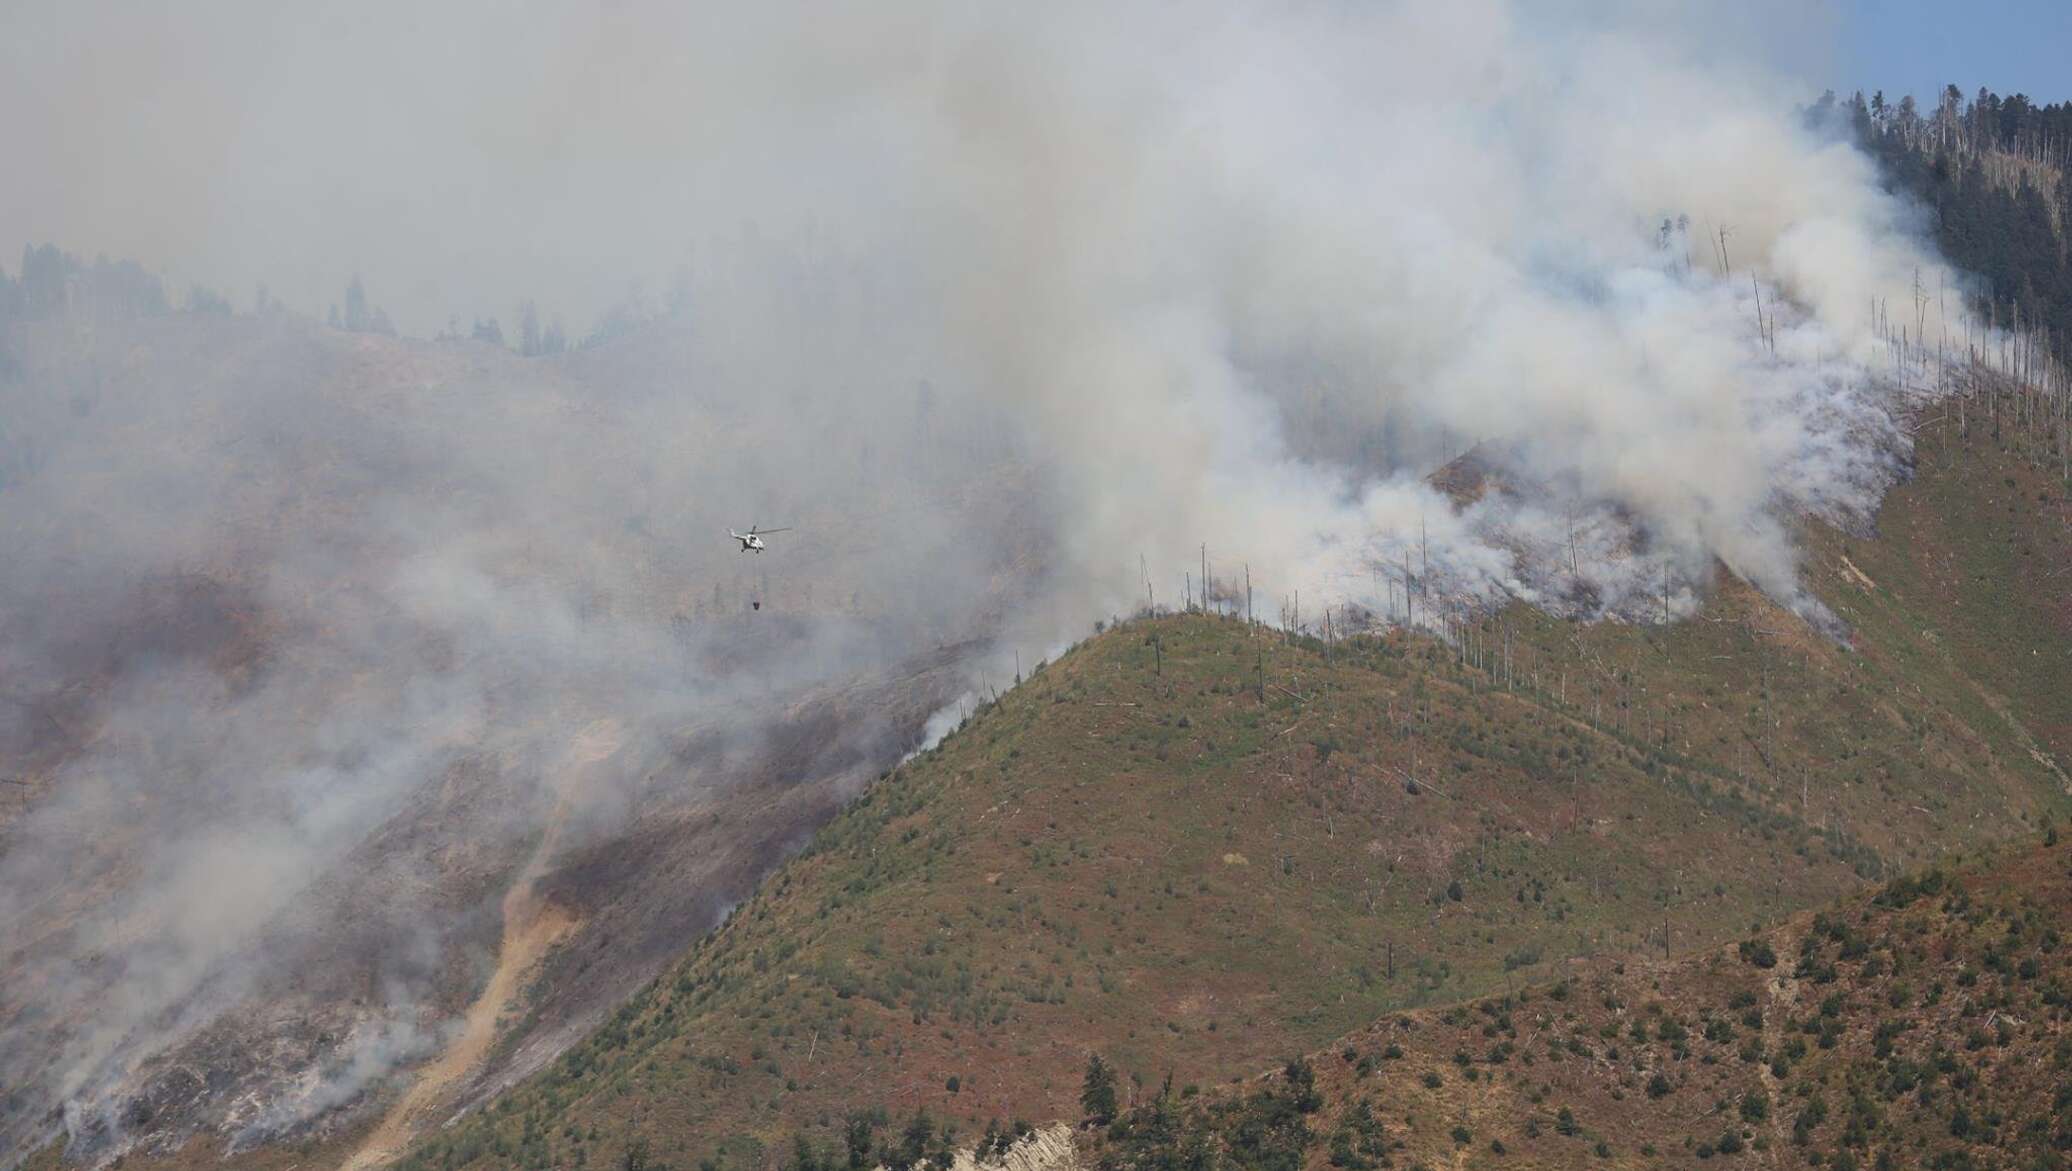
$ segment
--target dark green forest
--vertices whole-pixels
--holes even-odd
[[[1813,122],[1849,136],[1881,165],[1887,189],[1913,197],[1930,217],[1929,229],[1946,259],[1981,282],[1974,295],[1981,312],[1995,323],[2045,331],[2054,353],[2063,354],[2072,338],[2072,257],[2068,257],[2065,225],[2072,198],[2072,102],[2038,105],[2022,94],[2002,97],[1982,88],[1968,101],[1955,84],[1945,88],[1934,111],[1922,111],[1911,96],[1889,104],[1880,91],[1867,99],[1860,91],[1844,101],[1829,91],[1808,113]]]

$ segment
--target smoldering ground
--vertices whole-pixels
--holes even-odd
[[[852,786],[908,748],[981,658],[938,645],[1048,646],[1144,599],[1175,600],[1203,542],[1269,599],[1293,595],[1385,613],[1411,588],[1466,604],[1519,598],[1589,619],[1689,612],[1720,562],[1819,624],[1788,534],[1805,513],[1860,523],[1906,463],[1902,394],[1870,307],[1907,305],[1930,337],[1964,332],[1956,289],[1862,157],[1800,120],[1805,92],[1690,8],[1589,14],[1480,0],[1466,4],[878,5],[807,10],[625,5],[605,13],[240,9],[157,30],[81,5],[24,13],[9,81],[32,164],[0,205],[0,226],[138,254],[186,279],[270,287],[313,315],[356,268],[409,331],[502,311],[521,295],[594,315],[644,277],[650,322],[561,359],[525,362],[480,346],[343,335],[288,318],[113,315],[91,298],[10,324],[0,484],[7,752],[36,778],[0,858],[6,1080],[10,1142],[39,1135],[56,1103],[106,1150],[140,1127],[172,1047],[216,1038],[225,1007],[258,997],[337,1010],[244,1095],[236,1132],[290,1125],[351,1095],[310,1089],[311,1067],[366,1086],[455,1015],[495,947],[498,898],[543,847],[592,880],[555,889],[640,924],[626,987]],[[1513,491],[1460,506],[1425,475],[1469,448]],[[732,552],[720,534],[751,521],[795,527],[762,559]],[[99,44],[91,103],[41,50]],[[661,871],[682,880],[662,904],[604,897]]]
[[[957,540],[978,514],[940,489],[997,496],[1014,472],[976,462],[991,428],[953,405],[917,412],[913,378],[877,387],[856,373],[831,397],[717,341],[688,355],[670,322],[604,352],[532,364],[472,344],[444,346],[337,335],[299,322],[186,315],[99,320],[85,307],[11,326],[6,507],[7,751],[35,799],[10,810],[0,902],[10,1140],[39,1138],[56,1103],[91,1150],[113,1149],[125,1131],[177,1120],[192,1096],[152,1059],[195,1037],[211,1075],[261,1065],[213,1105],[257,1095],[234,1129],[286,1127],[345,1096],[306,1078],[318,1066],[365,1085],[391,1056],[422,1055],[496,946],[500,889],[550,837],[556,863],[675,818],[657,865],[688,888],[627,894],[616,941],[649,965],[697,930],[791,839],[902,750],[962,680],[931,648],[968,636],[998,592],[987,581],[1016,556],[1014,525],[985,525],[999,540]],[[795,528],[785,553],[744,558],[725,535],[754,516]],[[263,1038],[228,1035],[218,1016],[237,1004],[283,1028],[293,1053],[255,1057]],[[638,983],[639,965],[617,963],[610,984]]]

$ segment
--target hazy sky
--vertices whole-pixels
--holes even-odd
[[[843,88],[885,55],[925,50],[941,15],[903,27],[889,17],[869,45],[822,43],[817,21],[781,28],[754,16],[637,0],[601,8],[466,0],[426,7],[385,0],[333,6],[226,0],[188,9],[10,0],[0,6],[0,140],[10,177],[0,188],[0,266],[13,270],[21,245],[49,240],[86,256],[134,257],[171,278],[177,297],[191,280],[217,287],[245,308],[262,282],[297,310],[322,315],[356,269],[405,332],[425,334],[484,315],[511,321],[521,299],[533,298],[580,336],[606,307],[639,288],[652,297],[677,267],[697,264],[700,239],[747,228],[734,206],[717,216],[710,197],[748,180],[768,194],[768,219],[836,205],[814,175],[784,173],[785,158],[834,154],[872,114],[872,95]],[[1788,101],[1858,86],[1930,95],[1947,80],[2050,99],[2072,97],[2062,47],[2072,43],[2072,5],[2058,0],[1997,0],[1966,6],[1935,0],[1766,0],[1728,5],[1690,0],[1549,0],[1522,13],[1551,40],[1602,24],[1670,27],[1702,57],[1759,57],[1783,79]],[[770,150],[727,137],[739,111],[798,81],[805,105],[848,113],[815,122],[835,138]],[[709,60],[698,49],[764,23],[758,35],[805,46],[806,78],[769,78]],[[867,200],[870,186],[850,186],[843,200]]]

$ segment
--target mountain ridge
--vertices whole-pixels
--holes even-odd
[[[2046,479],[2013,453],[1952,432],[1923,435],[1917,478],[1890,497],[1870,538],[1809,525],[1806,570],[1856,635],[1847,648],[1813,635],[1748,587],[1723,579],[1699,619],[1670,626],[1570,626],[1518,609],[1485,617],[1450,644],[1420,634],[1323,640],[1202,614],[1151,618],[1111,629],[1030,675],[943,743],[872,788],[666,977],[543,1076],[422,1147],[403,1167],[452,1168],[503,1157],[529,1167],[611,1155],[615,1133],[726,1165],[767,1166],[796,1122],[825,1139],[850,1107],[921,1105],[971,1131],[993,1114],[1070,1117],[1078,1064],[1096,1047],[1128,1074],[1208,1085],[1342,1033],[1335,1024],[1517,985],[1576,955],[1709,948],[1859,884],[1931,862],[1954,844],[2020,838],[2067,807],[2054,753],[2065,726],[2059,696],[2034,684],[2066,669],[2032,640],[2060,620],[2063,593],[2026,595],[2037,548],[2064,549],[2062,502],[2009,508],[2010,490]],[[2000,653],[2017,629],[2030,631],[2032,656]]]

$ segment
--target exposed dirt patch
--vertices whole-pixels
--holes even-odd
[[[529,874],[504,900],[505,928],[496,967],[483,991],[467,1011],[460,1030],[441,1055],[422,1070],[404,1096],[344,1165],[346,1171],[360,1171],[392,1161],[482,1065],[498,1036],[500,1024],[518,1002],[528,978],[546,954],[579,924],[569,912],[536,896]]]

